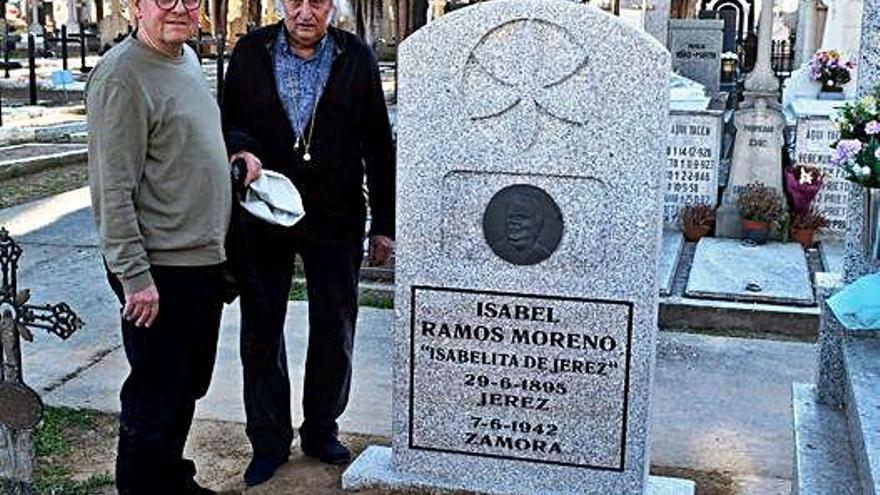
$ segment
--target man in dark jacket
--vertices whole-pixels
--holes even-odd
[[[239,41],[230,60],[222,104],[224,132],[230,157],[244,159],[248,166],[247,182],[255,178],[263,167],[286,174],[301,193],[306,214],[302,221],[290,228],[271,225],[245,213],[240,213],[239,258],[237,266],[241,297],[241,348],[247,428],[254,456],[245,473],[245,483],[251,486],[264,482],[287,460],[293,436],[290,408],[290,391],[283,331],[295,253],[303,259],[309,304],[309,337],[303,398],[304,420],[299,429],[302,452],[328,463],[348,463],[351,453],[338,441],[337,419],[346,407],[350,390],[359,272],[363,254],[366,208],[363,185],[365,174],[370,206],[369,263],[384,264],[392,253],[394,230],[394,168],[391,135],[377,64],[371,50],[356,36],[328,26],[333,10],[332,0],[285,0],[285,21],[248,34]]]

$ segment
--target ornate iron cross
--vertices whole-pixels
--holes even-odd
[[[16,430],[33,428],[40,421],[42,414],[42,404],[37,393],[24,384],[20,346],[20,338],[29,342],[33,341],[32,328],[44,330],[66,340],[84,324],[66,303],[39,305],[28,304],[30,296],[29,290],[18,290],[17,283],[18,261],[23,251],[11,237],[5,228],[0,228],[0,403],[10,406],[0,408],[0,425]]]

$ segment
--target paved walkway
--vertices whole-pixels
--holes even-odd
[[[792,451],[790,388],[793,381],[813,381],[814,346],[802,343],[749,340],[660,332],[653,400],[653,430],[652,465],[727,472],[739,483],[741,495],[788,495],[790,486]],[[9,229],[24,249],[19,279],[21,287],[32,289],[32,302],[68,301],[88,325],[65,343],[44,334],[36,336],[35,344],[24,343],[25,375],[30,384],[42,392],[48,404],[118,411],[118,389],[127,369],[118,334],[117,306],[105,283],[90,214],[87,191],[82,189],[0,212],[0,225]],[[390,434],[391,402],[391,310],[362,308],[359,318],[351,405],[340,423],[343,431],[384,435]],[[200,418],[242,421],[241,376],[237,349],[237,307],[227,306],[224,316],[218,360],[209,394],[200,404],[197,414]],[[294,391],[294,415],[298,418],[306,328],[306,303],[290,303],[288,321],[289,332],[288,347]]]

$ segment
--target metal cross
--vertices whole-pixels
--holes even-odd
[[[0,227],[0,405],[0,479],[5,478],[24,483],[30,482],[32,477],[33,455],[29,430],[37,425],[42,417],[42,402],[38,394],[23,382],[20,339],[33,342],[32,329],[42,329],[65,340],[83,326],[83,322],[66,303],[39,305],[28,304],[31,293],[27,290],[19,290],[17,284],[18,261],[22,254],[22,249],[11,237],[6,229]]]

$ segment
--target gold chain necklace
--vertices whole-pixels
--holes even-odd
[[[311,159],[310,148],[314,132],[314,128],[316,117],[316,112],[319,100],[321,95],[316,92],[315,100],[312,109],[307,138],[303,135],[306,133],[302,133],[304,148],[303,160],[310,163]],[[300,137],[297,137],[297,144],[294,149],[298,149],[298,144]]]
[[[315,99],[312,106],[311,117],[308,123],[308,137],[305,136],[305,128],[301,134],[295,130],[296,138],[294,146],[294,150],[299,150],[300,145],[300,141],[302,141],[304,148],[303,160],[310,163],[311,157],[310,150],[313,136],[316,117],[316,112],[318,104],[323,92],[321,88],[321,79],[319,76],[315,88]],[[295,116],[299,115],[299,80],[297,80],[295,89],[294,104]]]

